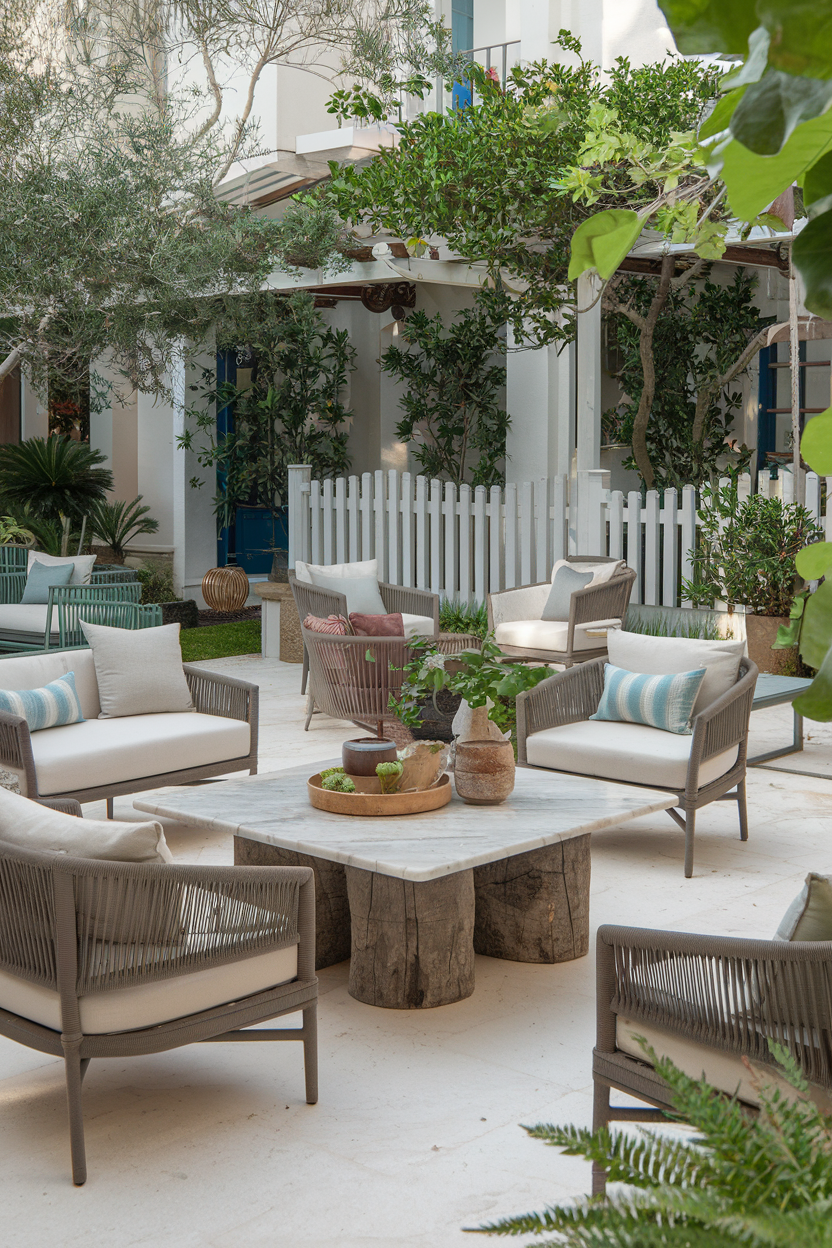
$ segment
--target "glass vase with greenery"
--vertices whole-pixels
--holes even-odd
[[[261,506],[275,515],[287,501],[287,465],[309,464],[316,479],[346,474],[350,467],[346,433],[352,415],[343,402],[343,393],[356,356],[346,331],[329,328],[315,307],[313,297],[302,291],[286,297],[264,294],[230,302],[221,315],[217,327],[217,344],[246,343],[256,360],[248,387],[219,381],[212,370],[204,371],[202,387],[193,386],[201,401],[187,412],[188,427],[178,440],[181,447],[194,452],[201,467],[216,471],[215,510],[220,528],[233,524],[237,506]],[[218,433],[216,412],[230,412],[231,428]],[[190,484],[197,489],[205,483],[195,476]]]
[[[823,533],[812,514],[803,506],[757,495],[740,500],[735,480],[727,484],[702,488],[699,514],[699,539],[696,549],[690,553],[694,564],[693,579],[683,582],[685,595],[693,606],[713,607],[721,600],[730,609],[739,604],[757,616],[788,617],[800,586],[795,561],[800,550],[808,544],[821,540]]]

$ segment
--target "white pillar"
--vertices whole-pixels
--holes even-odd
[[[287,465],[288,485],[288,522],[289,535],[288,568],[294,570],[297,559],[306,562],[306,550],[305,531],[306,513],[300,488],[311,483],[311,467],[307,465]]]
[[[515,350],[513,337],[509,328],[508,336],[506,403],[511,422],[507,437],[506,479],[517,483],[569,473],[574,442],[575,418],[575,389],[574,344],[567,344],[559,352],[555,344],[535,350]]]
[[[578,472],[600,469],[601,419],[601,308],[600,299],[593,303],[598,293],[597,282],[592,275],[586,274],[578,279],[577,304],[577,422],[576,431]]]

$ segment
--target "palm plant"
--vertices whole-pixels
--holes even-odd
[[[149,534],[157,532],[159,527],[158,521],[149,516],[150,507],[142,505],[142,495],[138,495],[132,502],[106,501],[97,501],[90,510],[90,522],[92,535],[100,538],[112,551],[117,560],[122,562],[125,556],[125,547],[132,538],[141,534]]]
[[[545,1125],[526,1128],[532,1137],[603,1166],[610,1181],[626,1185],[602,1198],[591,1198],[475,1228],[482,1233],[509,1236],[544,1233],[553,1237],[535,1241],[535,1248],[674,1248],[723,1248],[730,1243],[756,1248],[827,1248],[832,1242],[832,1120],[825,1118],[807,1095],[809,1086],[788,1050],[770,1041],[770,1047],[788,1081],[801,1095],[789,1098],[750,1069],[762,1109],[756,1118],[703,1081],[694,1081],[644,1046],[657,1071],[672,1089],[675,1109],[698,1133],[690,1139],[669,1138],[643,1129],[636,1135]]]
[[[67,555],[71,521],[82,516],[114,486],[111,470],[97,466],[107,461],[105,455],[87,445],[63,436],[28,439],[16,445],[10,444],[0,446],[0,491],[10,502],[19,504],[47,521],[59,521],[62,530],[61,553]]]

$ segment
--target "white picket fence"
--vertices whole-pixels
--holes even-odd
[[[289,567],[299,560],[320,565],[377,558],[380,580],[424,588],[459,602],[483,602],[488,592],[548,580],[553,562],[569,554],[609,555],[626,560],[637,575],[631,602],[670,607],[685,605],[681,584],[693,574],[690,558],[698,522],[695,487],[647,492],[645,501],[637,490],[626,495],[605,488],[607,474],[602,471],[579,472],[571,484],[567,476],[490,488],[463,486],[390,470],[331,480],[311,480],[311,469],[296,465],[289,469]],[[827,538],[832,541],[832,512],[821,508],[822,484],[816,474],[807,474],[806,505],[825,525]],[[757,489],[792,501],[788,473],[775,482],[761,474]],[[740,484],[741,493],[751,493],[752,481],[748,474]],[[832,493],[832,478],[826,478],[827,491]]]

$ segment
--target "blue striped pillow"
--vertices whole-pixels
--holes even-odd
[[[589,719],[636,723],[683,735],[690,735],[692,709],[705,673],[705,668],[683,673],[668,675],[636,674],[606,662],[604,688],[597,711]]]
[[[39,689],[18,691],[0,690],[0,710],[25,718],[31,732],[84,721],[73,672],[69,672]]]

